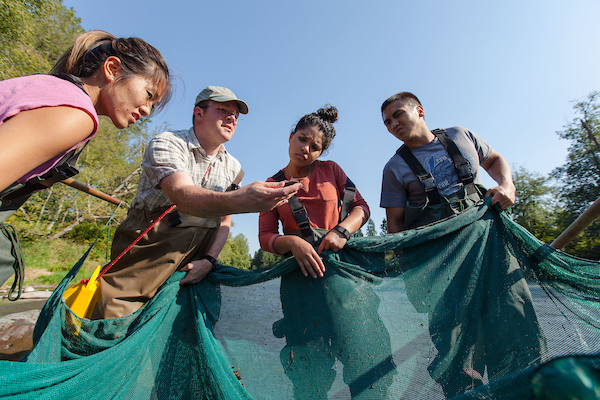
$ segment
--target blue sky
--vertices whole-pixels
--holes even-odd
[[[353,180],[371,207],[373,219],[378,227],[386,213],[379,207],[381,171],[400,143],[387,132],[381,121],[380,104],[390,95],[403,90],[415,92],[423,104],[430,129],[461,125],[479,134],[511,164],[544,174],[564,163],[568,144],[555,134],[574,117],[571,103],[600,88],[600,32],[596,25],[600,11],[599,1],[436,1],[292,1],[278,0],[186,1],[66,0],[63,4],[74,9],[86,30],[101,29],[121,37],[138,36],[158,48],[177,77],[175,96],[164,111],[154,117],[152,126],[173,129],[189,129],[195,95],[207,85],[227,86],[248,103],[251,112],[239,123],[237,133],[225,147],[241,162],[246,174],[245,183],[266,179],[288,163],[287,140],[290,130],[301,116],[329,103],[339,108],[337,135],[328,154],[321,158],[335,160]],[[258,248],[256,214],[235,216],[233,234],[243,233],[248,239],[252,255]],[[493,181],[484,178],[488,187]]]

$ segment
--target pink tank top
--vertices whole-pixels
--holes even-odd
[[[98,126],[98,117],[91,100],[87,94],[74,84],[65,80],[49,75],[32,75],[0,81],[0,125],[4,123],[7,119],[21,112],[42,107],[68,106],[80,109],[88,113],[94,122],[94,128],[88,137],[63,153],[40,165],[16,181],[22,183],[33,177],[44,174],[57,164],[63,156],[71,150],[80,146],[89,140],[96,134]]]

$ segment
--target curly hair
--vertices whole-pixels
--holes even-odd
[[[327,150],[336,134],[333,124],[338,120],[338,109],[328,103],[327,105],[321,108],[316,112],[307,114],[300,119],[296,125],[295,129],[293,131],[294,134],[299,130],[304,128],[313,126],[318,128],[323,134],[322,152],[323,151]]]

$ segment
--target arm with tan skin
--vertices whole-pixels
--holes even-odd
[[[323,250],[329,250],[338,251],[345,246],[347,240],[340,232],[334,231],[330,231],[323,239],[318,249],[316,251],[312,245],[300,237],[292,235],[285,235],[277,237],[273,243],[273,248],[280,254],[291,252],[297,261],[302,272],[306,277],[310,274],[313,278],[322,277],[325,267],[320,255]],[[364,224],[366,216],[364,210],[360,207],[355,207],[345,219],[339,225],[347,229],[350,233],[354,233]]]
[[[233,214],[257,212],[265,212],[284,204],[293,195],[300,189],[300,183],[285,187],[283,182],[254,182],[238,190],[229,192],[216,192],[195,186],[190,175],[184,172],[177,172],[162,179],[160,183],[160,187],[174,204],[184,213],[200,217],[215,217]]]
[[[72,107],[60,106],[58,107],[45,107],[21,112],[0,125],[0,171],[0,190],[3,190],[28,172],[72,147],[90,135],[95,127],[91,116],[82,110]]]
[[[273,243],[274,250],[279,254],[283,254],[291,252],[295,258],[304,276],[308,276],[310,274],[313,278],[322,277],[325,270],[325,267],[321,258],[310,243],[298,236],[292,235],[283,235],[276,238]]]
[[[404,216],[404,212],[405,208],[403,207],[391,207],[384,209],[386,210],[387,230],[390,234],[401,232],[403,229]]]
[[[506,209],[514,204],[515,200],[516,190],[512,178],[512,173],[509,165],[502,155],[493,150],[492,153],[488,159],[480,164],[494,180],[498,183],[498,186],[491,188],[486,192],[486,196],[492,196],[491,204],[500,203],[501,209]]]
[[[354,207],[348,215],[339,225],[347,230],[352,234],[359,230],[362,225],[366,222],[366,215],[364,211],[361,207]],[[330,231],[323,239],[317,251],[318,254],[321,254],[323,250],[333,250],[335,253],[345,246],[347,239],[343,234],[337,231]]]
[[[195,260],[189,263],[179,270],[182,271],[187,272],[186,276],[180,281],[180,285],[192,284],[198,283],[212,271],[212,264],[207,260],[204,259],[200,260]],[[208,250],[207,254],[217,259],[224,246],[227,241],[229,235],[232,219],[231,215],[222,217],[222,218],[220,227],[214,241]]]

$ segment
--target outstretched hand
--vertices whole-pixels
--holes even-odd
[[[301,186],[298,182],[288,186],[284,186],[285,182],[263,182],[257,181],[243,187],[239,192],[243,193],[245,212],[267,212],[286,203],[290,197],[297,193]]]
[[[207,276],[211,271],[213,266],[212,266],[211,262],[205,259],[193,261],[187,264],[183,267],[178,270],[182,271],[187,272],[186,276],[180,281],[180,285],[195,284],[199,282]]]

